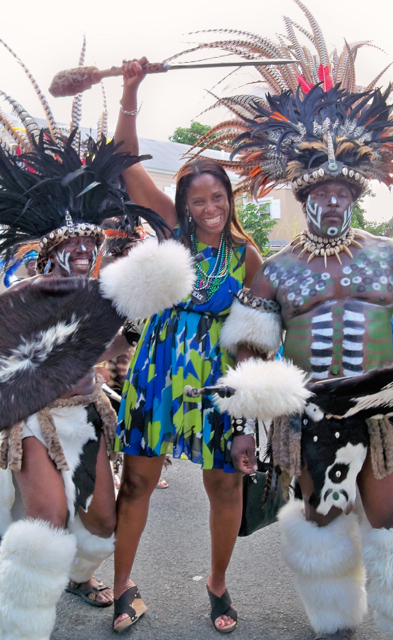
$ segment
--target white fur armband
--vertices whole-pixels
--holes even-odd
[[[140,318],[146,318],[162,310],[169,308],[178,303],[191,292],[195,278],[191,254],[186,248],[176,241],[171,239],[160,243],[154,237],[137,245],[126,257],[119,259],[102,270],[100,277],[100,287],[103,296],[111,300],[119,314],[129,319]]]
[[[222,398],[215,394],[214,401],[220,412],[227,411],[233,418],[251,418],[265,421],[281,416],[302,412],[307,400],[312,394],[305,386],[307,380],[305,372],[295,366],[283,361],[265,361],[252,358],[239,363],[236,368],[230,369],[226,375],[218,381],[219,385],[231,387],[236,391],[231,397]]]
[[[231,353],[236,355],[237,349],[239,344],[244,344],[257,351],[267,353],[276,351],[279,347],[281,343],[282,331],[281,318],[279,313],[263,311],[245,305],[236,299],[232,304],[229,316],[225,321],[222,328],[220,336],[220,344]]]

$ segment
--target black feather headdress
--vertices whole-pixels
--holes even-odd
[[[374,88],[389,65],[360,92],[356,82],[355,63],[358,51],[363,47],[375,46],[369,41],[345,42],[341,55],[335,50],[329,55],[322,31],[315,18],[301,0],[294,0],[309,20],[310,31],[284,16],[285,34],[275,42],[261,35],[231,30],[223,30],[225,39],[201,44],[187,51],[219,49],[248,60],[255,60],[255,69],[259,76],[258,95],[238,95],[220,98],[213,107],[224,106],[235,116],[215,126],[195,144],[204,148],[200,153],[214,144],[231,154],[230,161],[219,161],[222,166],[239,174],[243,178],[236,191],[250,191],[254,197],[265,197],[273,188],[291,183],[297,199],[303,200],[309,189],[317,182],[329,179],[340,179],[349,184],[356,198],[367,189],[367,179],[376,179],[390,186],[393,181],[393,129],[392,108],[388,103],[390,87],[384,92]],[[258,60],[260,58],[293,58],[293,65],[279,66],[258,66]]]
[[[125,191],[119,187],[122,171],[145,158],[118,151],[120,145],[113,141],[107,142],[104,136],[98,143],[89,138],[85,156],[81,158],[73,147],[73,135],[61,144],[56,144],[41,131],[38,142],[34,142],[32,151],[16,156],[0,148],[0,224],[2,228],[0,235],[0,253],[4,254],[17,244],[40,239],[37,271],[42,272],[47,264],[50,251],[64,239],[71,236],[94,235],[98,245],[104,240],[104,234],[100,226],[104,219],[115,216],[123,216],[131,227],[139,223],[139,216],[143,216],[160,236],[167,230],[164,222],[154,211],[131,204]]]
[[[43,130],[18,102],[2,91],[0,94],[11,106],[22,127],[14,127],[6,116],[0,112],[0,120],[14,143],[11,147],[0,138],[0,252],[6,266],[14,246],[40,240],[36,272],[41,273],[45,270],[51,250],[66,238],[72,236],[94,236],[98,247],[105,238],[101,225],[104,219],[119,215],[129,229],[134,229],[142,216],[159,236],[167,234],[169,229],[161,217],[152,210],[132,204],[122,184],[121,175],[125,169],[151,156],[134,156],[120,150],[121,144],[106,140],[106,104],[104,91],[104,111],[97,129],[97,142],[91,137],[82,142],[78,127],[81,116],[81,96],[76,96],[73,103],[71,125],[71,131],[62,129],[56,122],[46,99],[33,76],[24,64],[4,41],[0,41],[21,66],[35,89],[44,111],[48,127]],[[84,38],[79,64],[83,66],[86,44]]]

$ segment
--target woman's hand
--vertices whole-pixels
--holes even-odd
[[[141,59],[137,60],[135,59],[131,61],[123,61],[122,68],[123,75],[124,81],[124,87],[126,91],[132,89],[136,90],[141,82],[145,78],[146,74],[143,67],[149,63],[146,57],[142,57]]]
[[[255,454],[255,440],[253,435],[240,435],[233,437],[231,452],[232,461],[236,470],[249,475],[255,473],[257,470],[257,462]]]

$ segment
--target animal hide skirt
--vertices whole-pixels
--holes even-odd
[[[73,521],[79,507],[87,511],[94,491],[97,459],[102,433],[104,437],[109,457],[113,458],[113,442],[116,429],[117,416],[105,394],[101,389],[102,379],[98,378],[93,393],[86,396],[75,396],[68,399],[59,399],[41,411],[32,415],[24,422],[19,423],[1,433],[0,456],[0,467],[5,470],[7,466],[13,471],[20,471],[22,464],[22,440],[33,436],[47,448],[48,454],[63,477],[69,514],[69,520]]]
[[[306,466],[314,482],[314,491],[309,502],[321,513],[327,512],[333,505],[345,509],[348,502],[354,501],[356,492],[356,478],[363,464],[368,448],[371,456],[373,472],[376,479],[382,479],[393,472],[393,426],[387,416],[378,416],[373,418],[363,419],[357,416],[342,418],[323,413],[310,402],[304,414],[275,419],[270,426],[268,448],[274,467],[281,475],[281,480],[284,486],[290,482],[291,478],[301,475],[302,468]]]

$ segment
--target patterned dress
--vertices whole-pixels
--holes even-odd
[[[231,440],[231,420],[228,414],[221,414],[215,409],[211,397],[188,398],[183,395],[183,390],[186,385],[201,387],[215,384],[228,367],[234,366],[234,358],[218,344],[222,325],[229,312],[234,296],[243,285],[245,277],[245,245],[233,249],[228,275],[210,300],[201,305],[195,305],[189,296],[176,306],[152,316],[147,323],[132,361],[123,390],[116,441],[115,450],[134,455],[151,456],[171,453],[178,459],[184,452],[191,461],[201,464],[203,469],[222,469],[226,472],[235,472],[230,457]],[[218,250],[199,242],[197,248],[205,256],[201,266],[207,274],[213,270]]]

